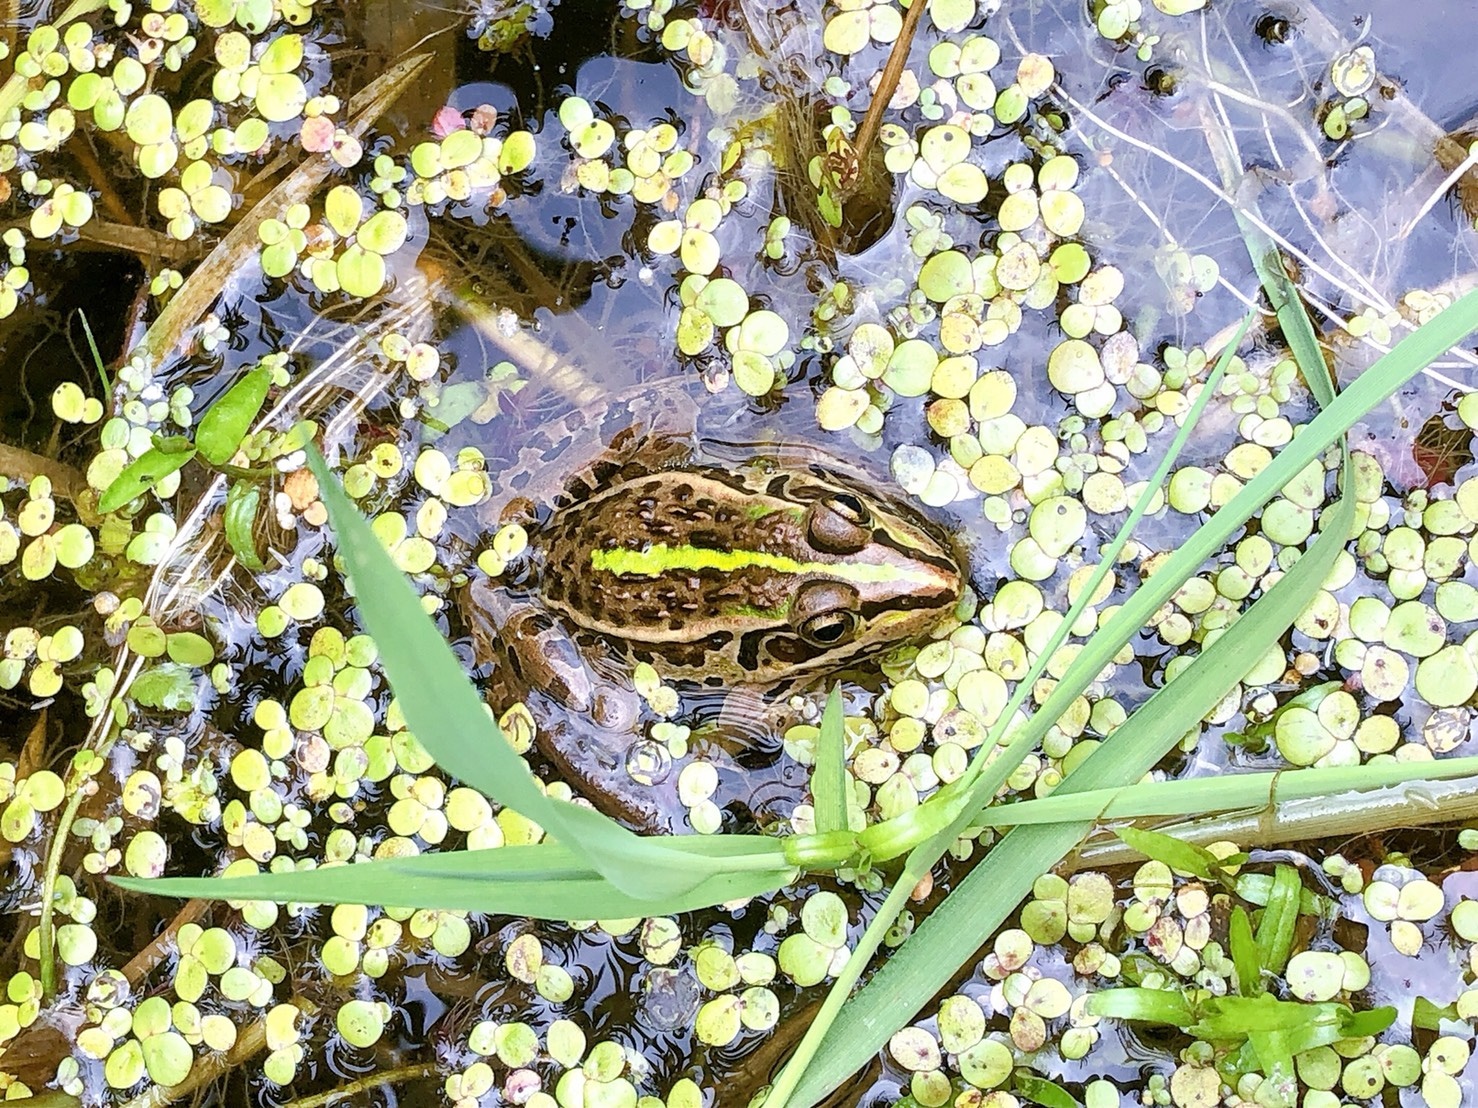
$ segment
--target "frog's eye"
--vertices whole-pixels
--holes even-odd
[[[853,494],[844,492],[835,494],[825,499],[824,503],[831,510],[857,526],[865,528],[871,525],[871,514],[860,498]]]
[[[806,523],[808,540],[817,550],[834,554],[851,554],[863,549],[870,539],[871,514],[858,497],[848,493],[840,493],[815,501],[808,510]]]
[[[814,615],[802,622],[798,630],[802,638],[813,645],[827,647],[846,641],[854,634],[857,626],[857,615],[846,609]]]
[[[856,612],[859,599],[856,590],[849,585],[832,582],[813,582],[803,586],[798,592],[791,608],[793,625],[802,639],[812,646],[827,648],[847,641],[855,635],[859,622]]]

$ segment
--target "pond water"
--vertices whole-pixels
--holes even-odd
[[[338,5],[310,0],[81,1],[7,11],[0,121],[0,335],[13,380],[1,393],[0,855],[6,867],[0,1089],[100,1103],[405,1101],[645,1108],[787,1103],[1013,1105],[1471,1103],[1474,792],[1462,779],[1359,795],[1385,779],[1345,777],[1278,806],[1214,791],[1238,773],[1365,766],[1395,780],[1471,754],[1478,660],[1476,358],[1460,327],[1407,373],[1380,356],[1473,288],[1472,96],[1459,79],[1478,16],[1465,5],[1052,2],[934,1],[920,18],[888,0]],[[574,923],[490,910],[476,881],[432,904],[406,870],[359,904],[167,899],[103,879],[272,872],[551,842],[546,827],[437,768],[440,748],[401,709],[344,568],[308,444],[317,446],[544,788],[645,833],[776,838],[903,828],[914,872],[878,830],[773,889],[691,911],[602,912]],[[1004,804],[1049,796],[1081,768],[1098,785],[1200,780],[1173,839],[1096,831],[1014,830],[945,807],[967,785]],[[1100,655],[1116,613],[1167,581],[1202,526],[1290,450],[1331,400],[1317,373],[1345,391],[1368,374],[1402,379],[1351,421],[1350,457],[1320,449]],[[1307,360],[1290,316],[1272,317],[1254,255],[1297,286],[1321,347]],[[847,719],[834,779],[820,720],[834,683]],[[1253,326],[1219,384],[1204,385],[1249,309]],[[1109,545],[1143,492],[1149,510],[1121,551]],[[1162,494],[1146,483],[1188,423]],[[599,870],[601,843],[562,843]]]

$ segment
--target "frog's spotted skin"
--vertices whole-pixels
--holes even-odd
[[[537,468],[506,473],[495,514],[524,516],[529,530],[529,558],[517,589],[479,580],[465,593],[463,609],[484,653],[495,640],[518,678],[507,691],[516,698],[536,689],[587,719],[579,750],[542,748],[600,806],[608,799],[627,819],[649,810],[653,789],[632,782],[620,764],[639,706],[631,689],[631,668],[644,661],[666,680],[717,688],[797,686],[817,681],[927,632],[956,607],[964,577],[948,544],[910,509],[837,472],[837,465],[812,451],[775,459],[739,458],[726,467],[699,455],[694,438],[696,410],[684,394],[672,399],[659,392],[628,409],[574,417],[550,429],[543,447],[524,451],[524,462]],[[591,465],[578,469],[564,466],[581,436],[610,443]],[[601,767],[592,777],[589,754]]]
[[[554,516],[534,541],[544,559],[540,594],[545,603],[576,626],[601,636],[628,660],[649,662],[666,677],[718,686],[739,683],[769,685],[826,673],[928,630],[959,600],[960,572],[938,539],[892,504],[869,503],[838,481],[807,473],[730,474],[714,469],[677,469],[621,481]]]

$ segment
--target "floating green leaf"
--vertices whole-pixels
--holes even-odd
[[[234,455],[261,409],[270,387],[272,374],[270,367],[258,366],[230,387],[202,416],[195,437],[195,442],[201,458],[214,465],[223,465]]]
[[[227,493],[223,524],[226,539],[238,561],[245,567],[254,571],[263,571],[266,567],[255,549],[254,527],[260,502],[260,487],[248,481],[236,481],[230,486]]]
[[[98,510],[103,513],[115,511],[152,488],[165,478],[181,469],[195,454],[195,446],[189,445],[184,449],[165,449],[157,445],[126,466],[99,498]]]
[[[1031,1073],[1023,1068],[1016,1075],[1014,1081],[1015,1090],[1031,1102],[1041,1105],[1045,1108],[1081,1108],[1081,1104],[1059,1084]]]
[[[1173,869],[1206,880],[1214,880],[1220,871],[1220,860],[1213,854],[1204,848],[1159,832],[1133,827],[1115,828],[1115,834],[1132,849],[1150,858],[1164,863]]]
[[[1259,963],[1249,915],[1241,905],[1234,907],[1229,924],[1228,948],[1235,968],[1238,994],[1245,996],[1255,996],[1264,991],[1261,967]]]
[[[193,707],[196,698],[195,685],[198,674],[190,666],[173,662],[158,665],[144,671],[129,685],[129,693],[135,702],[141,706],[171,711],[188,711]]]

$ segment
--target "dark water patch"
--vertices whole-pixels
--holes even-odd
[[[131,255],[73,249],[28,259],[37,290],[28,308],[0,321],[0,356],[4,361],[7,384],[0,392],[0,436],[13,444],[44,450],[55,431],[51,411],[51,394],[62,382],[76,382],[86,394],[101,397],[102,388],[82,323],[84,315],[106,366],[116,363],[132,333],[136,302],[145,284],[142,264]],[[55,447],[64,445],[59,436]]]

